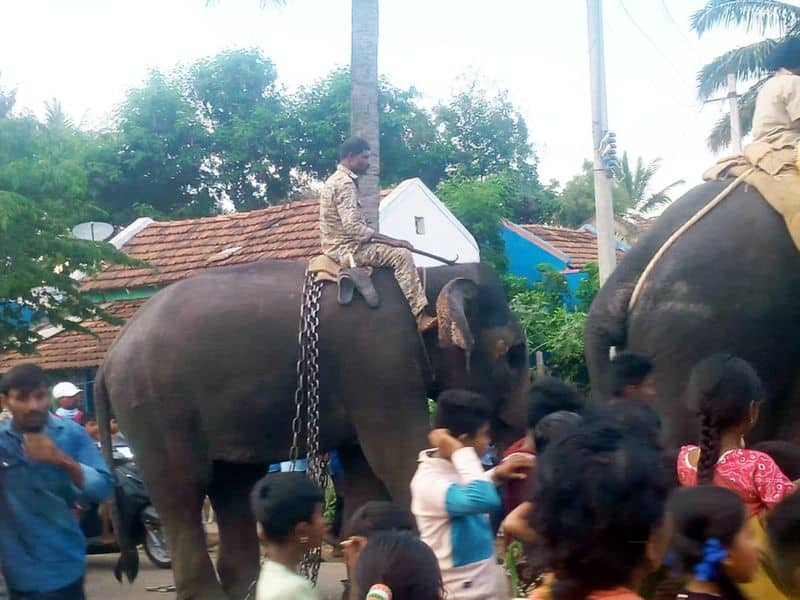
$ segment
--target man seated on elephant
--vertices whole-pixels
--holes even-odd
[[[425,313],[428,302],[411,255],[412,244],[381,234],[367,224],[358,195],[358,177],[367,171],[369,164],[369,144],[361,138],[354,137],[345,141],[340,148],[340,161],[336,171],[325,182],[320,201],[320,226],[322,251],[344,267],[361,266],[389,267],[393,270],[399,285],[408,301],[420,331],[426,331],[436,327],[436,319]]]
[[[797,149],[800,142],[800,39],[795,39],[785,44],[780,52],[769,57],[769,67],[775,70],[775,74],[763,84],[757,95],[752,128],[753,142],[767,142],[775,151],[787,148]]]

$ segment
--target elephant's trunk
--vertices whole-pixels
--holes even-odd
[[[626,320],[624,315],[609,315],[607,307],[603,306],[601,297],[602,289],[591,308],[584,332],[585,357],[586,357],[591,389],[592,400],[597,403],[608,401],[612,393],[610,377],[611,373],[611,348],[621,348],[625,343]]]

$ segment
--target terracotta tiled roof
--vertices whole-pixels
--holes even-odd
[[[592,232],[537,224],[526,224],[518,226],[526,231],[535,235],[571,258],[569,266],[576,269],[581,269],[591,262],[598,262],[597,237]],[[617,248],[617,257],[621,257],[623,253]]]
[[[213,267],[253,262],[263,258],[286,259],[308,258],[320,253],[319,224],[319,205],[317,200],[291,202],[255,211],[180,221],[156,222],[149,225],[122,246],[122,250],[130,256],[145,261],[155,268],[134,268],[112,265],[82,284],[82,290],[96,291],[165,285]]]
[[[31,362],[46,370],[64,370],[96,367],[101,363],[104,355],[116,337],[123,325],[114,325],[97,318],[84,321],[83,325],[97,336],[71,331],[62,331],[41,342],[37,348],[39,355],[21,355],[15,352],[0,354],[0,374],[20,363]],[[105,308],[108,313],[124,321],[130,318],[146,300],[144,298],[134,300],[121,300],[108,304]]]

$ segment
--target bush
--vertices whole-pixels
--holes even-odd
[[[563,275],[548,265],[540,265],[541,279],[532,285],[520,277],[507,277],[504,282],[509,296],[511,309],[526,334],[531,358],[537,350],[545,354],[545,364],[553,375],[573,382],[582,386],[588,386],[588,375],[584,353],[583,332],[589,307],[598,287],[597,268],[589,264],[585,270],[587,276],[581,283],[573,298],[570,297],[566,280]]]

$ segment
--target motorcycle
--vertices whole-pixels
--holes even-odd
[[[129,446],[118,443],[113,446],[112,454],[113,462],[112,472],[116,480],[117,492],[121,499],[119,503],[121,523],[126,529],[132,541],[137,545],[142,545],[149,560],[159,568],[167,569],[171,568],[171,560],[164,530],[159,517],[139,476],[133,454]],[[87,554],[103,554],[119,552],[119,548],[112,528],[110,514],[110,501],[99,504],[90,504],[79,508],[81,528],[87,540]]]

